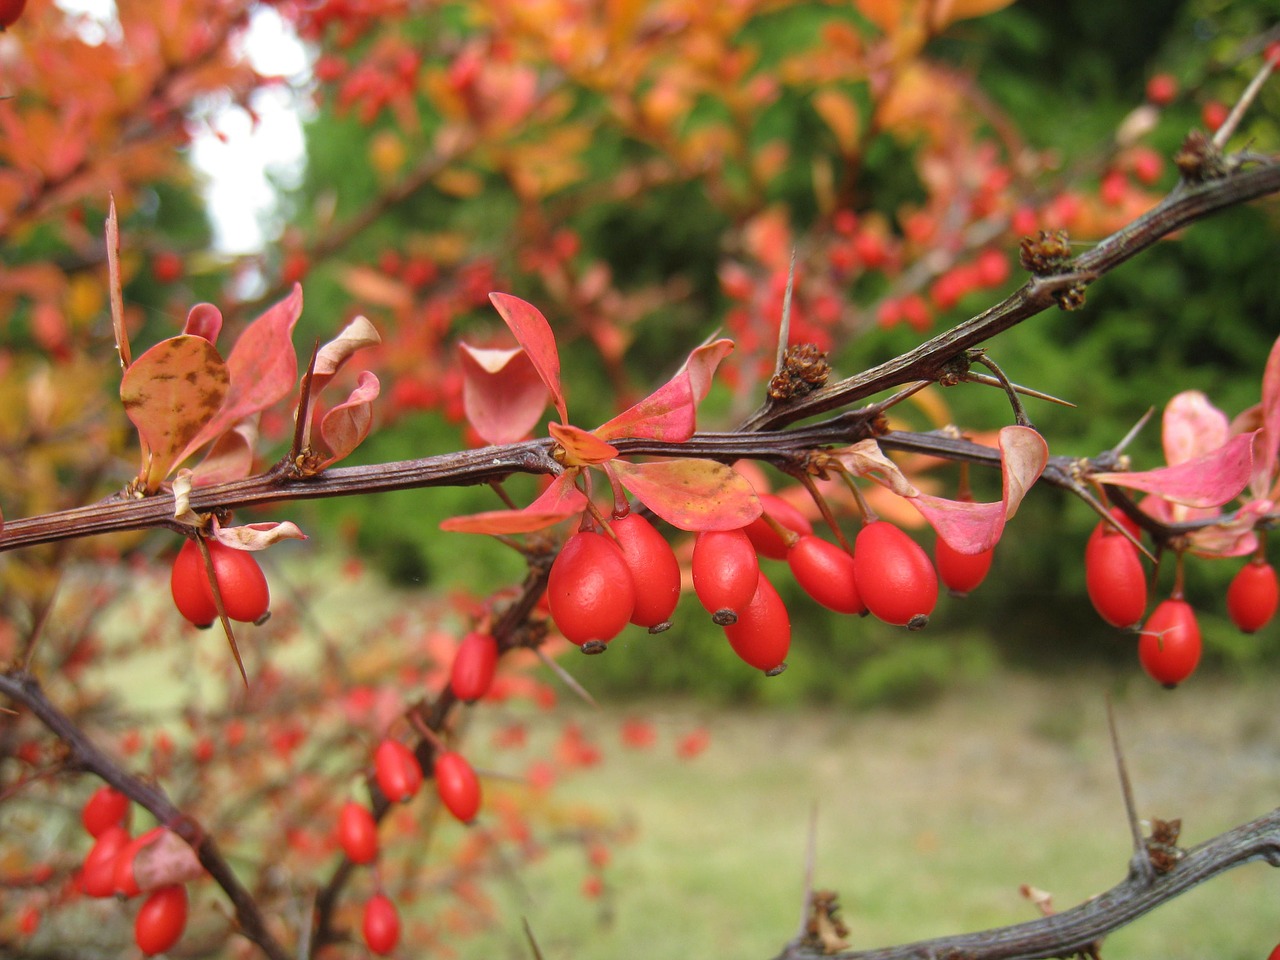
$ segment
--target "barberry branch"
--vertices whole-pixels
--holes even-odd
[[[841,960],[919,960],[923,958],[964,958],[968,960],[1035,960],[1086,953],[1099,939],[1212,878],[1244,864],[1261,861],[1280,868],[1280,807],[1261,817],[1227,831],[1185,852],[1172,869],[1151,879],[1131,872],[1121,883],[1070,910],[1020,924],[872,950],[843,952],[833,955]],[[814,960],[825,955],[793,941],[779,956],[777,960]]]
[[[24,669],[0,674],[0,693],[24,707],[66,746],[69,765],[92,773],[149,811],[159,823],[183,839],[194,851],[203,867],[225,892],[234,909],[239,931],[272,960],[287,960],[289,954],[270,932],[253,896],[240,882],[211,835],[193,818],[178,808],[161,788],[127,772],[86,734],[75,721],[50,701],[37,678]]]

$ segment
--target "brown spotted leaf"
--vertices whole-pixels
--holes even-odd
[[[154,492],[172,469],[182,459],[189,445],[222,408],[229,388],[230,376],[227,366],[211,343],[202,337],[182,335],[161,341],[136,359],[125,372],[121,384],[121,397],[127,414],[138,430],[142,446],[142,465],[139,478],[147,492]]]

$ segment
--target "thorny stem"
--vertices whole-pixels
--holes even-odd
[[[193,850],[204,868],[226,893],[234,909],[239,931],[262,950],[271,960],[289,960],[289,954],[271,934],[252,894],[241,884],[212,837],[188,814],[177,808],[161,788],[128,773],[81,730],[77,723],[49,700],[36,677],[24,669],[0,674],[0,693],[27,709],[68,747],[70,764],[94,774],[153,814],[156,820],[184,840]]]

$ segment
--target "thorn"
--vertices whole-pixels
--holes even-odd
[[[1126,434],[1109,452],[1118,457],[1136,437],[1140,431],[1144,428],[1154,414],[1155,410],[1154,406],[1149,408],[1144,414]]]
[[[542,952],[541,952],[527,917],[522,917],[522,924],[526,937],[535,960],[544,960]]]
[[[780,374],[784,367],[785,354],[790,338],[790,324],[796,253],[793,246],[788,272],[788,276],[784,296],[775,364],[774,375]]]
[[[533,649],[540,660],[562,680],[566,686],[586,703],[596,709],[600,709],[599,704],[594,698],[567,670],[538,647]]]
[[[298,406],[295,415],[295,430],[289,460],[292,465],[310,443],[310,395],[313,376],[320,346],[320,341],[318,337],[313,342],[313,347],[306,370],[301,381]]]
[[[1039,391],[1016,384],[1010,383],[1009,387],[1018,393],[1024,396],[1045,401],[1070,408],[1076,408],[1076,404],[1043,392]],[[989,386],[1004,387],[998,379],[989,375],[970,372],[964,375],[961,379],[967,382],[973,382]]]
[[[1154,881],[1154,871],[1148,852],[1136,808],[1131,783],[1119,738],[1112,698],[1107,694],[1106,703],[1108,724],[1112,747],[1116,761],[1119,778],[1134,847],[1130,867],[1131,874],[1140,877],[1149,884]]]
[[[1020,426],[1035,428],[1026,413],[1018,393],[1001,368],[981,350],[971,352],[971,360],[988,368],[994,375],[1000,387],[1005,391],[1015,415],[1015,421]]]
[[[1159,559],[1126,528],[1117,522],[1110,512],[1088,489],[1077,483],[1073,483],[1068,487],[1072,492],[1087,503],[1098,515],[1102,521],[1110,526],[1136,547],[1142,555],[1146,557],[1154,563],[1158,563]]]
[[[207,543],[203,536],[197,536],[196,541],[202,556],[206,573],[220,621],[246,690],[248,687],[247,675],[229,619],[226,613],[224,603]]]
[[[799,943],[805,939],[813,906],[814,877],[816,862],[816,842],[818,805],[816,799],[811,805],[806,842],[802,906],[799,931],[797,937]]]

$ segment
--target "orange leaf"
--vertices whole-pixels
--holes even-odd
[[[691,531],[736,529],[745,526],[761,514],[762,507],[751,484],[730,467],[714,461],[691,458],[642,463],[615,460],[607,467],[625,488],[662,519],[681,529]]]
[[[592,433],[571,425],[551,423],[547,426],[551,435],[565,450],[564,462],[569,466],[597,465],[610,461],[618,455],[617,449]]]
[[[123,375],[120,394],[127,414],[138,430],[142,444],[143,464],[140,478],[148,492],[153,492],[182,457],[192,441],[219,412],[229,389],[230,378],[227,366],[209,341],[201,337],[177,336],[156,344],[133,362]]]
[[[572,470],[556,478],[543,494],[527,507],[520,510],[500,510],[447,519],[439,525],[444,531],[493,534],[515,534],[537,531],[553,525],[584,509],[587,501],[585,495],[573,485],[579,471]]]
[[[531,304],[513,296],[502,293],[490,293],[490,299],[528,356],[549,391],[562,423],[567,423],[567,411],[560,381],[560,360],[556,343],[549,324],[541,312]]]

